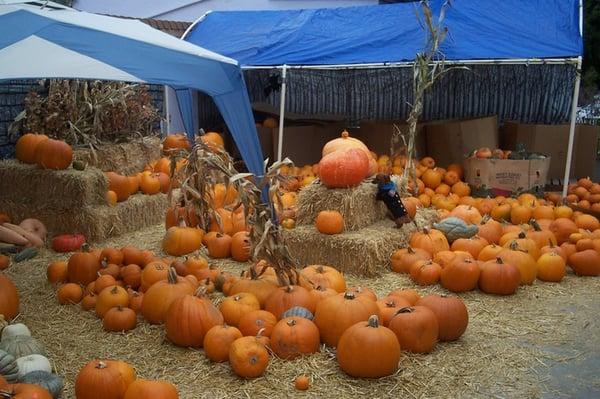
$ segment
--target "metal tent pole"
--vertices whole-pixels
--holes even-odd
[[[576,77],[574,91],[571,109],[571,114],[569,136],[567,155],[563,185],[562,197],[565,198],[567,195],[569,181],[571,169],[572,156],[576,123],[576,116],[579,92],[580,88],[581,70],[581,59],[580,57],[577,64]]]
[[[279,126],[278,137],[277,160],[278,162],[282,160],[282,149],[283,135],[285,107],[286,92],[287,78],[287,66],[283,64],[282,71],[282,81],[280,101],[280,109]]]

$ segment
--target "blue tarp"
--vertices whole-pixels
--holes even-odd
[[[184,118],[188,136],[193,139],[197,130],[194,126],[194,119],[197,115],[192,108],[191,90],[202,91],[213,98],[231,132],[250,171],[261,176],[263,172],[263,159],[246,87],[240,67],[236,61],[185,42],[152,28],[138,21],[122,19],[80,12],[54,3],[0,0],[0,79],[75,78],[127,81],[168,85],[176,89],[181,100],[180,107]]]
[[[416,18],[417,13],[421,14],[419,2],[342,8],[271,11],[210,12],[194,27],[185,40],[235,59],[242,65],[264,66],[275,65],[327,65],[399,62],[413,60],[416,53],[423,51],[426,41],[425,31]],[[453,0],[447,10],[444,24],[450,32],[441,50],[447,60],[484,60],[576,57],[582,55],[582,41],[579,30],[578,0]],[[430,0],[436,18],[445,0]]]

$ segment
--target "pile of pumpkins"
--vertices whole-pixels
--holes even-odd
[[[290,359],[319,351],[321,342],[336,348],[341,369],[353,377],[378,377],[396,372],[401,349],[421,353],[431,352],[438,341],[450,341],[460,338],[469,323],[466,307],[458,298],[429,295],[422,298],[413,290],[396,290],[379,300],[369,288],[347,288],[343,275],[332,267],[318,265],[308,266],[300,271],[297,284],[280,287],[275,271],[263,261],[251,266],[240,278],[211,266],[204,258],[162,259],[149,252],[130,247],[119,249],[107,248],[73,254],[68,262],[54,262],[48,266],[48,281],[61,284],[57,292],[59,303],[80,303],[84,310],[94,311],[107,331],[129,331],[136,327],[138,313],[150,324],[164,324],[167,338],[177,346],[203,348],[208,359],[217,362],[228,361],[236,374],[245,378],[253,378],[264,374],[272,353],[281,358]],[[217,307],[209,296],[220,291],[226,296]],[[364,339],[371,340],[369,345],[359,344]]]
[[[44,169],[63,170],[68,168],[71,164],[73,160],[73,151],[70,145],[60,140],[54,140],[43,134],[27,133],[22,136],[17,140],[16,147],[16,158],[20,161],[29,164],[35,164]]]
[[[176,388],[171,382],[160,380],[152,380],[138,379],[134,367],[128,363],[120,360],[92,360],[83,367],[78,373],[75,384],[75,399],[98,399],[103,398],[110,399],[140,399],[144,398],[161,399],[177,399],[179,396]]]
[[[575,205],[580,208],[586,209],[600,213],[600,184],[594,182],[588,177],[579,179],[575,184],[569,184],[567,195],[564,202],[568,204]],[[547,200],[552,202],[557,205],[563,202],[561,196],[555,193],[550,193],[545,196]]]
[[[477,203],[475,199],[471,204],[460,204],[451,211],[445,211],[442,220],[431,228],[416,232],[410,238],[410,247],[396,251],[391,258],[392,269],[397,272],[410,273],[412,280],[421,285],[440,284],[451,292],[464,292],[478,288],[486,293],[504,295],[513,294],[520,285],[533,283],[536,279],[551,282],[561,282],[569,266],[578,276],[600,276],[600,222],[595,216],[573,211],[569,206],[554,206],[529,194],[522,194],[517,199],[507,198],[484,199]]]

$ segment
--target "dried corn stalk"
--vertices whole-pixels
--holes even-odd
[[[184,168],[181,189],[184,203],[192,205],[198,215],[202,226],[208,226],[213,217],[221,225],[221,218],[212,206],[213,202],[212,194],[214,185],[220,183],[233,186],[238,193],[238,202],[233,205],[230,210],[235,210],[241,206],[244,207],[246,222],[251,228],[250,232],[252,245],[251,252],[254,261],[263,260],[273,267],[277,275],[280,285],[296,284],[298,277],[297,266],[284,242],[275,212],[273,201],[283,208],[280,198],[280,188],[288,179],[278,172],[284,166],[293,166],[292,162],[288,159],[275,163],[267,169],[265,161],[263,175],[258,182],[257,177],[250,173],[240,173],[235,169],[233,161],[228,153],[219,149],[212,149],[199,139],[191,151]],[[268,187],[268,200],[263,202],[263,191]],[[264,269],[258,272],[264,273]]]

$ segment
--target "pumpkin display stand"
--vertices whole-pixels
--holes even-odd
[[[88,165],[88,167],[94,167],[104,171],[113,171],[122,174],[130,175],[143,170],[145,165],[160,158],[161,152],[160,141],[158,137],[146,137],[122,143],[101,145],[96,149],[86,148],[74,149],[73,159],[80,161]]]
[[[106,199],[108,183],[103,173],[98,169],[89,167],[82,171],[71,169],[57,171],[41,169],[33,165],[28,165],[15,160],[0,161],[0,211],[9,214],[15,221],[33,217],[42,221],[48,229],[50,235],[69,233],[83,233],[89,241],[98,241],[113,236],[136,230],[163,222],[165,209],[169,206],[166,194],[148,195],[137,194],[114,206],[109,206]]]
[[[296,228],[284,231],[284,239],[291,253],[301,265],[314,264],[323,264],[330,265],[343,272],[359,276],[373,277],[390,270],[390,255],[399,248],[407,246],[411,235],[417,229],[413,223],[407,224],[400,229],[396,228],[394,222],[386,217],[386,207],[375,199],[376,186],[368,182],[349,189],[328,189],[316,182],[299,191]],[[342,234],[329,235],[318,232],[314,224],[317,213],[324,210],[336,210],[344,216],[345,230]],[[432,209],[419,208],[415,219],[418,226],[429,226],[438,219],[437,213]]]

